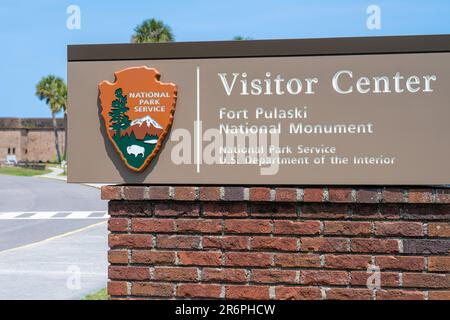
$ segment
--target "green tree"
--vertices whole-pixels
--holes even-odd
[[[64,127],[65,131],[64,144],[63,159],[67,161],[67,144],[68,140],[67,138],[68,134],[67,117],[67,85],[63,82],[65,81],[58,81],[60,88],[60,93],[61,93],[58,97],[58,104],[62,105],[61,106],[61,108],[64,113]]]
[[[57,125],[56,114],[62,110],[64,110],[66,118],[67,94],[67,87],[63,79],[59,77],[52,75],[48,75],[50,76],[43,77],[36,86],[36,95],[40,100],[44,100],[49,107],[52,115],[52,119],[55,142],[55,147],[57,155],[58,162],[61,162],[61,155],[59,146]],[[66,130],[67,133],[67,127]]]
[[[174,42],[174,36],[170,27],[160,20],[152,19],[148,19],[144,21],[134,29],[134,33],[131,40],[134,43],[147,43],[170,42]]]
[[[239,36],[234,36],[232,40],[237,41],[253,40],[253,38],[249,37],[245,37],[238,35]]]
[[[116,135],[120,138],[121,132],[122,130],[126,130],[130,125],[130,121],[127,113],[129,109],[126,105],[127,101],[127,96],[123,96],[123,92],[121,88],[120,88],[115,91],[115,95],[117,99],[112,102],[111,112],[109,114],[110,118],[110,128],[114,130]]]

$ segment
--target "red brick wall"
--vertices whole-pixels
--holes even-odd
[[[112,298],[162,298],[293,299],[450,299],[450,189],[335,188],[279,188],[134,186],[108,186],[102,188],[102,198],[110,200],[109,241],[109,276],[108,291]],[[367,269],[370,264],[380,268],[381,287],[367,287],[367,280],[374,272]]]

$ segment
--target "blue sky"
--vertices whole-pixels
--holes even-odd
[[[171,26],[178,41],[228,40],[237,34],[255,39],[306,38],[395,35],[430,34],[450,34],[450,0],[286,0],[228,0],[224,1],[202,0],[128,0],[124,1],[88,0],[0,0],[0,38],[1,42],[0,57],[0,117],[44,117],[51,116],[46,105],[35,97],[35,85],[43,75],[53,74],[66,78],[66,44],[107,43],[128,43],[136,25],[147,18],[161,19]],[[366,26],[366,9],[373,3],[381,8],[381,30],[369,30]],[[73,3],[81,8],[81,30],[70,30],[66,29],[67,7]]]

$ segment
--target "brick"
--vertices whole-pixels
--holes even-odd
[[[435,220],[450,220],[450,206],[446,204],[437,205],[427,204],[429,205],[423,204],[416,204],[413,206],[407,206],[403,209],[403,213],[402,215],[403,219],[412,220],[423,220],[425,219],[430,221]]]
[[[269,233],[272,231],[271,220],[243,220],[238,219],[234,220],[225,220],[225,233],[247,233],[251,234],[252,233],[256,234],[263,233]]]
[[[118,186],[102,186],[101,189],[101,199],[104,200],[119,200],[123,197],[121,197],[122,187]]]
[[[425,207],[431,207],[436,216],[442,219],[444,218],[445,219],[449,217],[450,213],[450,205],[446,204],[442,204],[440,205],[436,205],[428,206],[430,205],[425,205]]]
[[[342,238],[301,238],[301,243],[300,247],[302,252],[349,252],[349,240]]]
[[[323,188],[305,188],[304,190],[303,201],[306,202],[323,202],[324,200],[324,195]]]
[[[131,215],[136,216],[151,216],[153,213],[153,205],[151,202],[141,201],[130,201],[126,202],[120,201],[115,201],[113,200],[108,202],[108,212],[111,217],[118,216],[127,216]]]
[[[248,216],[247,209],[247,205],[244,203],[203,203],[204,215],[207,217],[244,217]]]
[[[443,223],[429,223],[428,228],[428,235],[431,237],[450,237],[450,223],[446,223],[442,222]]]
[[[200,249],[201,237],[199,236],[191,236],[171,235],[173,236],[165,235],[158,235],[156,239],[156,247],[164,249]]]
[[[130,187],[123,187],[123,198],[126,200],[143,200],[144,198],[145,187],[137,186],[134,186]]]
[[[242,187],[224,187],[224,200],[227,201],[244,201],[244,188]]]
[[[119,234],[110,234],[108,238],[108,243],[110,248],[124,247],[129,248],[147,248],[152,246],[152,237],[148,235],[141,235]]]
[[[328,191],[329,197],[329,201],[335,203],[347,203],[352,202],[352,189],[350,188],[329,188]]]
[[[450,257],[448,256],[436,256],[432,257],[428,257],[428,271],[433,272],[450,272]]]
[[[416,222],[375,222],[375,234],[382,236],[390,236],[411,237],[420,237],[424,235],[422,223]]]
[[[181,220],[176,220],[177,230],[179,232],[203,233],[220,233],[222,230],[222,222],[219,220],[210,220],[188,219],[179,219]]]
[[[247,282],[247,277],[245,269],[235,269],[225,268],[227,269],[219,268],[204,268],[202,272],[202,281],[209,282],[239,283]]]
[[[296,238],[284,237],[254,237],[251,241],[251,248],[254,250],[267,250],[288,251],[297,251],[297,245],[298,241]]]
[[[256,201],[265,202],[270,201],[271,195],[271,189],[269,188],[259,187],[249,188],[249,200],[252,201]]]
[[[152,186],[148,187],[148,198],[145,199],[152,200],[169,200],[170,198],[170,188],[167,186]]]
[[[321,292],[319,288],[311,287],[289,287],[277,286],[275,289],[276,299],[279,300],[318,300],[322,299]]]
[[[113,296],[127,296],[128,294],[128,286],[127,282],[119,281],[109,281],[107,284],[107,291],[108,295]]]
[[[181,284],[177,286],[176,293],[176,297],[187,298],[220,298],[221,294],[221,290],[222,286],[221,285],[207,284]]]
[[[422,292],[418,291],[395,290],[394,290],[377,290],[376,293],[376,300],[422,300],[424,299],[424,295]]]
[[[331,235],[370,235],[372,231],[372,223],[368,222],[361,222],[339,221],[325,221],[324,224],[324,234]]]
[[[450,276],[443,274],[436,274],[414,273],[404,273],[403,278],[403,287],[426,288],[450,288]]]
[[[275,203],[271,205],[274,207],[273,212],[273,217],[280,218],[297,218],[297,207],[295,203]]]
[[[234,250],[244,250],[249,248],[249,237],[245,236],[234,236],[212,237],[214,236],[209,237],[205,236],[203,239],[203,249],[211,249]]]
[[[425,189],[410,189],[408,193],[408,202],[411,203],[432,203],[433,201],[433,195],[431,190]]]
[[[137,296],[160,297],[172,297],[173,295],[173,285],[171,284],[149,283],[142,283],[136,282],[132,284],[131,294]]]
[[[372,291],[367,289],[344,288],[332,288],[328,290],[327,289],[326,295],[327,299],[332,300],[371,300],[373,299],[372,295]]]
[[[209,266],[221,266],[222,252],[191,252],[183,251],[178,253],[178,259],[180,265],[188,265]]]
[[[197,268],[187,267],[155,267],[153,274],[153,280],[160,281],[169,281],[173,282],[176,281],[189,282],[193,282],[197,281],[199,277]]]
[[[115,218],[113,217],[108,220],[108,230],[111,232],[127,232],[128,230],[128,219],[126,218]]]
[[[219,187],[200,187],[199,192],[199,199],[202,201],[216,201],[220,200],[221,190],[220,192],[221,188]]]
[[[226,286],[226,293],[225,295],[226,299],[237,299],[242,300],[240,299],[253,300],[269,300],[269,288],[268,286],[240,285],[234,285],[232,286]]]
[[[431,300],[450,300],[450,291],[446,290],[448,291],[429,291],[428,295],[428,299]]]
[[[400,287],[400,277],[399,273],[393,272],[380,272],[380,282],[382,287]],[[351,271],[351,286],[367,286],[367,281],[373,274],[369,272],[363,271]]]
[[[380,269],[385,270],[391,270],[412,271],[420,271],[424,270],[425,264],[424,257],[400,256],[377,256],[376,259],[376,264]]]
[[[159,219],[149,218],[151,219],[145,218],[134,218],[131,220],[132,232],[151,233],[171,233],[176,231],[175,224],[173,219]]]
[[[171,203],[170,205],[165,203],[159,203],[155,205],[155,216],[172,217],[198,217],[200,213],[199,209],[198,204],[192,203]]]
[[[248,203],[248,213],[253,217],[270,217],[283,218],[281,217],[296,218],[297,216],[297,212],[295,203],[271,203],[265,202],[267,203]]]
[[[436,192],[436,202],[438,203],[445,204],[449,204],[450,202],[450,189],[437,189]]]
[[[405,196],[404,198],[405,191],[402,189],[394,189],[388,188],[390,189],[383,189],[382,192],[382,202],[385,203],[401,203],[405,202]]]
[[[300,273],[301,283],[307,285],[348,285],[348,276],[347,272],[343,271],[336,271],[326,270],[328,271],[320,270],[301,270]]]
[[[374,239],[370,239],[356,238],[351,240],[351,252],[374,253],[399,253],[399,242],[396,240]]]
[[[181,201],[192,201],[196,200],[197,196],[196,188],[194,187],[175,187],[174,196],[174,200]]]
[[[128,262],[128,251],[126,250],[109,250],[108,253],[108,262],[112,264],[127,264]]]
[[[387,204],[380,207],[379,208],[379,212],[378,217],[384,220],[399,220],[401,215],[401,213],[404,207],[402,205],[396,204]]]
[[[351,206],[352,214],[347,216],[353,219],[362,219],[366,220],[381,219],[385,220],[388,219],[400,219],[400,210],[397,205],[385,205],[381,206],[374,204],[368,204],[366,203],[362,204],[358,203]],[[388,211],[383,213],[382,210],[386,211],[388,207],[390,208]],[[397,210],[394,209],[397,208]]]
[[[305,204],[303,203],[299,205],[300,217],[304,218],[319,219],[341,219],[346,217],[348,210],[348,204],[335,204],[323,203]]]
[[[379,190],[375,189],[361,189],[356,191],[356,201],[359,203],[378,203],[379,201],[379,194],[380,194]]]
[[[309,268],[320,267],[321,264],[320,259],[320,255],[310,254],[286,253],[281,253],[279,254],[275,254],[275,266],[285,268]]]
[[[272,262],[272,254],[265,253],[247,252],[227,252],[226,255],[225,265],[229,266],[252,267],[266,267],[271,266]]]
[[[144,199],[144,195],[145,187],[139,186],[125,186],[124,188],[123,186],[123,191],[124,199],[127,200],[142,200]]]
[[[404,253],[411,254],[424,254],[428,255],[433,254],[448,254],[450,250],[450,240],[440,240],[418,239],[408,239],[403,241],[403,249]]]
[[[343,254],[345,255],[325,255],[325,268],[338,269],[367,269],[370,264],[371,266],[371,256],[367,255],[349,255]]]
[[[296,279],[297,271],[286,270],[262,269],[256,269],[251,272],[251,282],[262,283],[272,284],[281,283],[299,283]]]
[[[148,267],[141,267],[121,266],[110,266],[108,271],[108,275],[109,279],[118,280],[150,280],[150,271]]]
[[[281,234],[304,235],[315,235],[320,233],[320,226],[321,226],[319,221],[298,221],[284,220],[274,221],[274,234]]]
[[[297,189],[295,188],[276,188],[275,191],[275,201],[278,202],[297,202]]]
[[[142,250],[133,250],[131,257],[131,262],[139,264],[157,265],[168,264],[175,264],[175,252],[156,251]]]

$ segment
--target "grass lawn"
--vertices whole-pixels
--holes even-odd
[[[36,170],[24,168],[14,167],[2,167],[4,168],[0,168],[0,174],[10,175],[17,176],[31,176],[42,175],[50,172],[52,171],[47,169],[45,170]]]
[[[82,300],[108,300],[109,298],[106,291],[106,288],[105,288],[96,293],[86,295]]]

